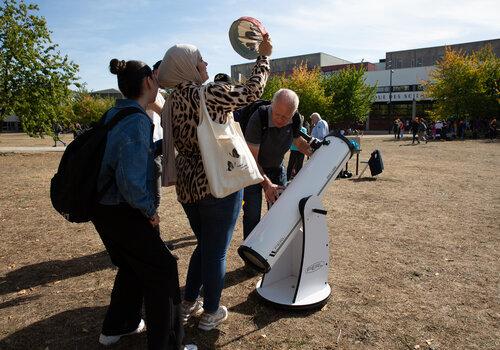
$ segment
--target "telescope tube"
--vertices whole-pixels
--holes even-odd
[[[354,153],[354,147],[348,139],[341,135],[330,134],[325,137],[320,148],[315,151],[309,160],[291,182],[243,243],[238,249],[238,253],[243,260],[259,272],[266,273],[270,271],[275,261],[277,261],[287,245],[289,244],[294,233],[301,224],[301,216],[299,210],[299,203],[302,198],[314,195],[321,197],[330,181],[335,180],[339,172]]]

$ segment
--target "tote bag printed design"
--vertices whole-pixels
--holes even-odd
[[[247,186],[259,183],[263,181],[254,158],[249,149],[243,136],[239,123],[235,122],[231,114],[225,124],[220,124],[212,120],[208,113],[205,101],[205,87],[201,87],[199,92],[200,96],[200,108],[199,112],[200,120],[197,130],[198,141],[204,168],[208,181],[211,193],[215,198],[222,198]]]

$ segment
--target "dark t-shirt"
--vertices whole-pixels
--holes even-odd
[[[259,151],[258,162],[262,168],[272,168],[279,167],[283,161],[283,157],[290,147],[294,139],[299,137],[300,125],[300,116],[297,111],[287,125],[281,128],[276,128],[272,122],[271,111],[271,105],[267,106],[262,106],[253,113],[248,122],[245,133],[245,138],[248,143],[260,146]],[[260,113],[267,113],[267,118],[268,124],[264,131],[262,127]]]

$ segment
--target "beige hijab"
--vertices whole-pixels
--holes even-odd
[[[200,85],[203,83],[201,76],[196,66],[201,58],[199,50],[194,45],[181,44],[171,47],[165,54],[159,69],[158,79],[161,86],[165,88],[174,88],[179,84],[185,82],[193,82]],[[167,99],[161,114],[162,126],[164,131],[163,144],[163,157],[162,186],[166,187],[176,184],[177,174],[175,166],[175,152],[172,129],[172,103],[170,94]]]

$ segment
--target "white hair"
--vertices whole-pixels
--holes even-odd
[[[321,118],[320,114],[315,112],[316,113],[312,113],[310,117],[311,120],[313,120],[313,118],[317,118],[318,120],[318,121],[323,119]]]
[[[276,104],[277,99],[287,104],[294,113],[298,108],[299,102],[299,98],[298,96],[293,90],[281,88],[273,96],[272,101],[272,105]]]

